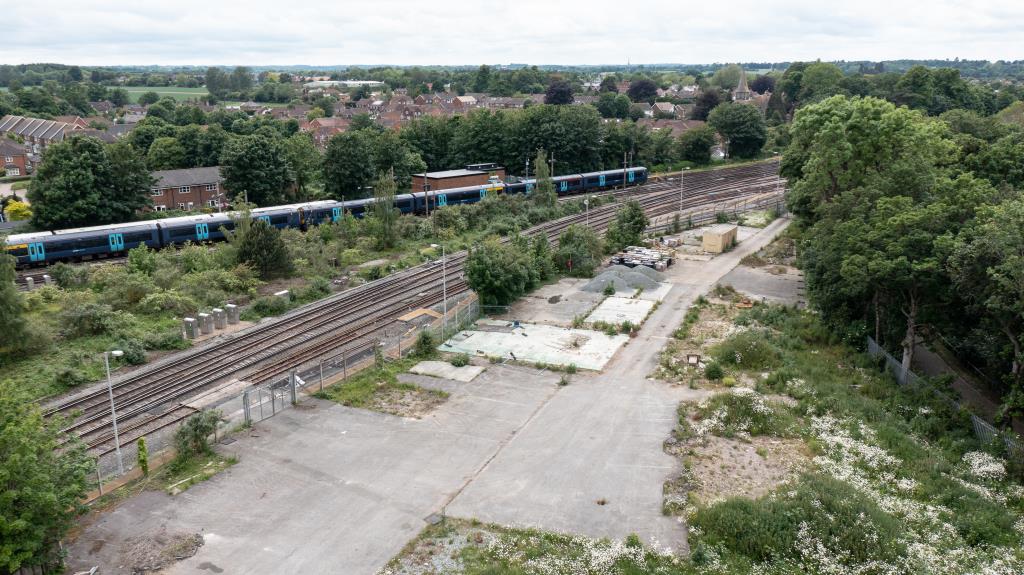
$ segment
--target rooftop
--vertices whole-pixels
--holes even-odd
[[[156,181],[153,188],[164,188],[197,185],[217,183],[221,182],[223,179],[221,175],[219,166],[207,167],[157,171],[152,172],[152,176]]]

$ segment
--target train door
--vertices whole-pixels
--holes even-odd
[[[448,206],[446,194],[437,194],[436,197],[436,206],[439,207]]]
[[[262,216],[257,216],[256,220],[257,219],[260,220],[265,221],[268,225],[271,224],[271,220],[270,216],[266,215],[260,215]]]
[[[634,171],[629,171],[628,174],[628,182],[632,184],[635,180],[635,175],[636,175]]]
[[[481,200],[485,199],[486,198],[487,190],[486,188],[481,188],[479,191],[479,196]]]
[[[342,208],[334,207],[331,211],[331,222],[337,222],[341,220],[343,216],[342,213]]]
[[[525,189],[527,195],[531,194],[533,190],[533,184],[531,183],[526,183]]]
[[[564,180],[560,182],[559,191],[562,192],[567,192],[568,190],[568,181]]]
[[[600,175],[599,176],[599,187],[605,187],[606,185],[606,175],[602,174]]]
[[[45,261],[45,249],[43,243],[31,243],[27,245],[30,261],[32,262]]]
[[[123,234],[119,233],[108,234],[108,241],[110,252],[117,252],[124,251],[124,239]]]
[[[209,240],[210,234],[208,224],[200,223],[195,225],[196,236],[197,240]]]

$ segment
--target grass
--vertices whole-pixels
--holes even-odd
[[[334,401],[350,407],[371,409],[379,407],[376,400],[390,392],[401,391],[429,394],[444,399],[448,394],[438,391],[424,389],[414,385],[398,382],[397,375],[406,372],[424,358],[420,357],[407,357],[397,360],[386,360],[383,368],[369,367],[346,379],[315,394],[319,398]]]
[[[14,182],[11,186],[11,190],[14,191],[27,190],[29,186],[30,182],[26,180],[27,181],[22,181]]]
[[[166,97],[170,97],[176,100],[181,101],[203,97],[209,93],[205,87],[194,88],[174,87],[161,86],[157,87],[133,86],[134,87],[123,87],[129,94],[133,103],[137,102],[141,95],[148,92],[156,92],[161,98]]]
[[[203,455],[195,456],[185,460],[175,460],[163,467],[152,479],[149,488],[163,490],[172,495],[177,495],[196,484],[207,480],[237,463],[237,458],[233,456],[225,457],[213,452]]]

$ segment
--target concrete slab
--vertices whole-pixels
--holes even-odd
[[[579,289],[590,280],[583,278],[563,278],[557,282],[542,286],[533,292],[521,298],[511,306],[509,313],[494,317],[498,319],[515,320],[530,323],[570,327],[575,317],[584,317],[601,302],[604,296],[599,293],[584,292]]]
[[[746,266],[738,266],[732,270],[720,280],[719,284],[730,285],[738,291],[758,300],[764,299],[769,302],[793,305],[806,300],[803,277],[801,273],[795,273],[773,274],[763,268],[754,268]]]
[[[507,321],[482,320],[476,323],[483,329],[463,331],[457,334],[439,348],[443,351],[508,358],[514,357],[518,361],[535,362],[563,366],[576,365],[579,369],[601,370],[620,347],[629,340],[625,335],[608,336],[603,333],[590,330],[569,329],[537,324],[522,324],[521,328],[512,329],[507,327]]]
[[[239,455],[238,465],[173,497],[161,491],[148,491],[99,516],[68,549],[70,573],[100,565],[105,575],[131,574],[121,555],[121,543],[127,538],[161,531],[202,533],[205,542],[196,555],[160,571],[166,574],[218,573],[245,574],[286,573],[342,573],[348,575],[373,575],[427,524],[423,519],[436,512],[559,390],[556,373],[497,365],[453,392],[448,401],[419,421],[351,408],[311,398],[303,401],[304,409],[289,409],[255,426],[250,436],[220,449]]]
[[[485,368],[481,366],[471,365],[456,367],[450,363],[441,361],[421,361],[409,370],[411,373],[430,376],[467,383],[471,381],[478,375],[483,372]]]
[[[663,301],[672,288],[672,283],[660,283],[657,288],[645,290],[635,297],[639,299],[651,301]]]
[[[626,320],[639,327],[654,306],[655,301],[644,299],[631,299],[616,297],[608,297],[586,318],[586,322],[592,323],[600,321],[611,324],[622,324]]]

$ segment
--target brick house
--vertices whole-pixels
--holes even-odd
[[[448,170],[416,174],[412,176],[411,190],[415,192],[423,191],[425,183],[428,190],[440,190],[487,184],[491,177],[497,177],[500,181],[505,179],[505,169],[495,164],[472,164],[463,169]]]
[[[31,174],[34,170],[34,166],[29,155],[29,151],[27,147],[11,140],[4,138],[0,140],[0,160],[2,160],[2,168],[6,172],[6,176],[22,176]]]
[[[75,124],[11,115],[0,118],[0,135],[13,135],[22,139],[29,148],[30,153],[39,154],[49,145],[63,141],[66,135],[82,128]]]
[[[150,193],[154,211],[162,211],[172,209],[191,210],[201,208],[221,208],[228,203],[219,166],[157,171],[150,173],[156,181]]]

